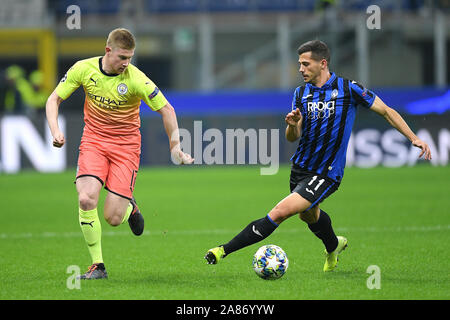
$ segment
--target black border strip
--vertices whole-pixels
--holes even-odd
[[[131,198],[125,196],[116,192],[111,190],[105,185],[104,189],[105,187],[105,191],[106,190],[110,192],[123,198],[127,199],[131,201]]]
[[[104,183],[103,180],[97,176],[90,174],[83,174],[78,176],[77,176],[74,182],[75,184],[76,182],[76,181],[78,178],[88,176],[96,178],[102,185],[103,187]]]

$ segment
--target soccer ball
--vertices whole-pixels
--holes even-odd
[[[288,259],[286,254],[283,249],[278,246],[270,244],[271,245],[265,245],[259,248],[256,252],[253,257],[253,268],[256,274],[263,279],[268,280],[273,280],[281,278],[284,275],[288,268]]]

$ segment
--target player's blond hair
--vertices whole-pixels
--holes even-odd
[[[128,50],[132,50],[135,49],[135,39],[132,33],[128,30],[124,28],[116,28],[109,33],[106,44],[107,47],[115,48],[119,48]]]

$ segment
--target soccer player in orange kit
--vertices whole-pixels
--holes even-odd
[[[144,220],[133,196],[133,192],[139,165],[141,146],[139,107],[142,99],[154,111],[160,113],[169,141],[172,160],[182,164],[192,164],[193,158],[181,150],[176,114],[174,109],[159,89],[147,76],[131,63],[135,48],[135,38],[127,29],[119,28],[110,32],[106,44],[105,55],[78,61],[69,70],[47,100],[46,109],[47,120],[53,137],[53,146],[60,148],[65,144],[65,138],[58,125],[58,111],[60,103],[67,98],[81,85],[85,92],[84,115],[85,126],[79,149],[78,167],[75,181],[78,194],[80,225],[92,259],[92,267],[79,279],[96,279],[107,278],[107,274],[103,261],[101,243],[101,227],[97,211],[99,196],[102,186],[108,191],[104,204],[104,218],[110,225],[115,226],[128,222],[133,233],[138,236],[142,234],[144,227]]]

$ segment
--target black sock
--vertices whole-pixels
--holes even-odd
[[[233,252],[242,248],[258,242],[264,239],[270,235],[278,226],[275,222],[271,220],[268,215],[252,222],[230,241],[227,244],[223,245],[226,256],[227,255]]]
[[[317,222],[313,224],[308,224],[309,229],[320,239],[321,239],[324,244],[326,248],[327,252],[332,252],[337,248],[338,244],[338,240],[334,232],[332,227],[331,220],[327,213],[321,210],[320,211],[319,218]]]

